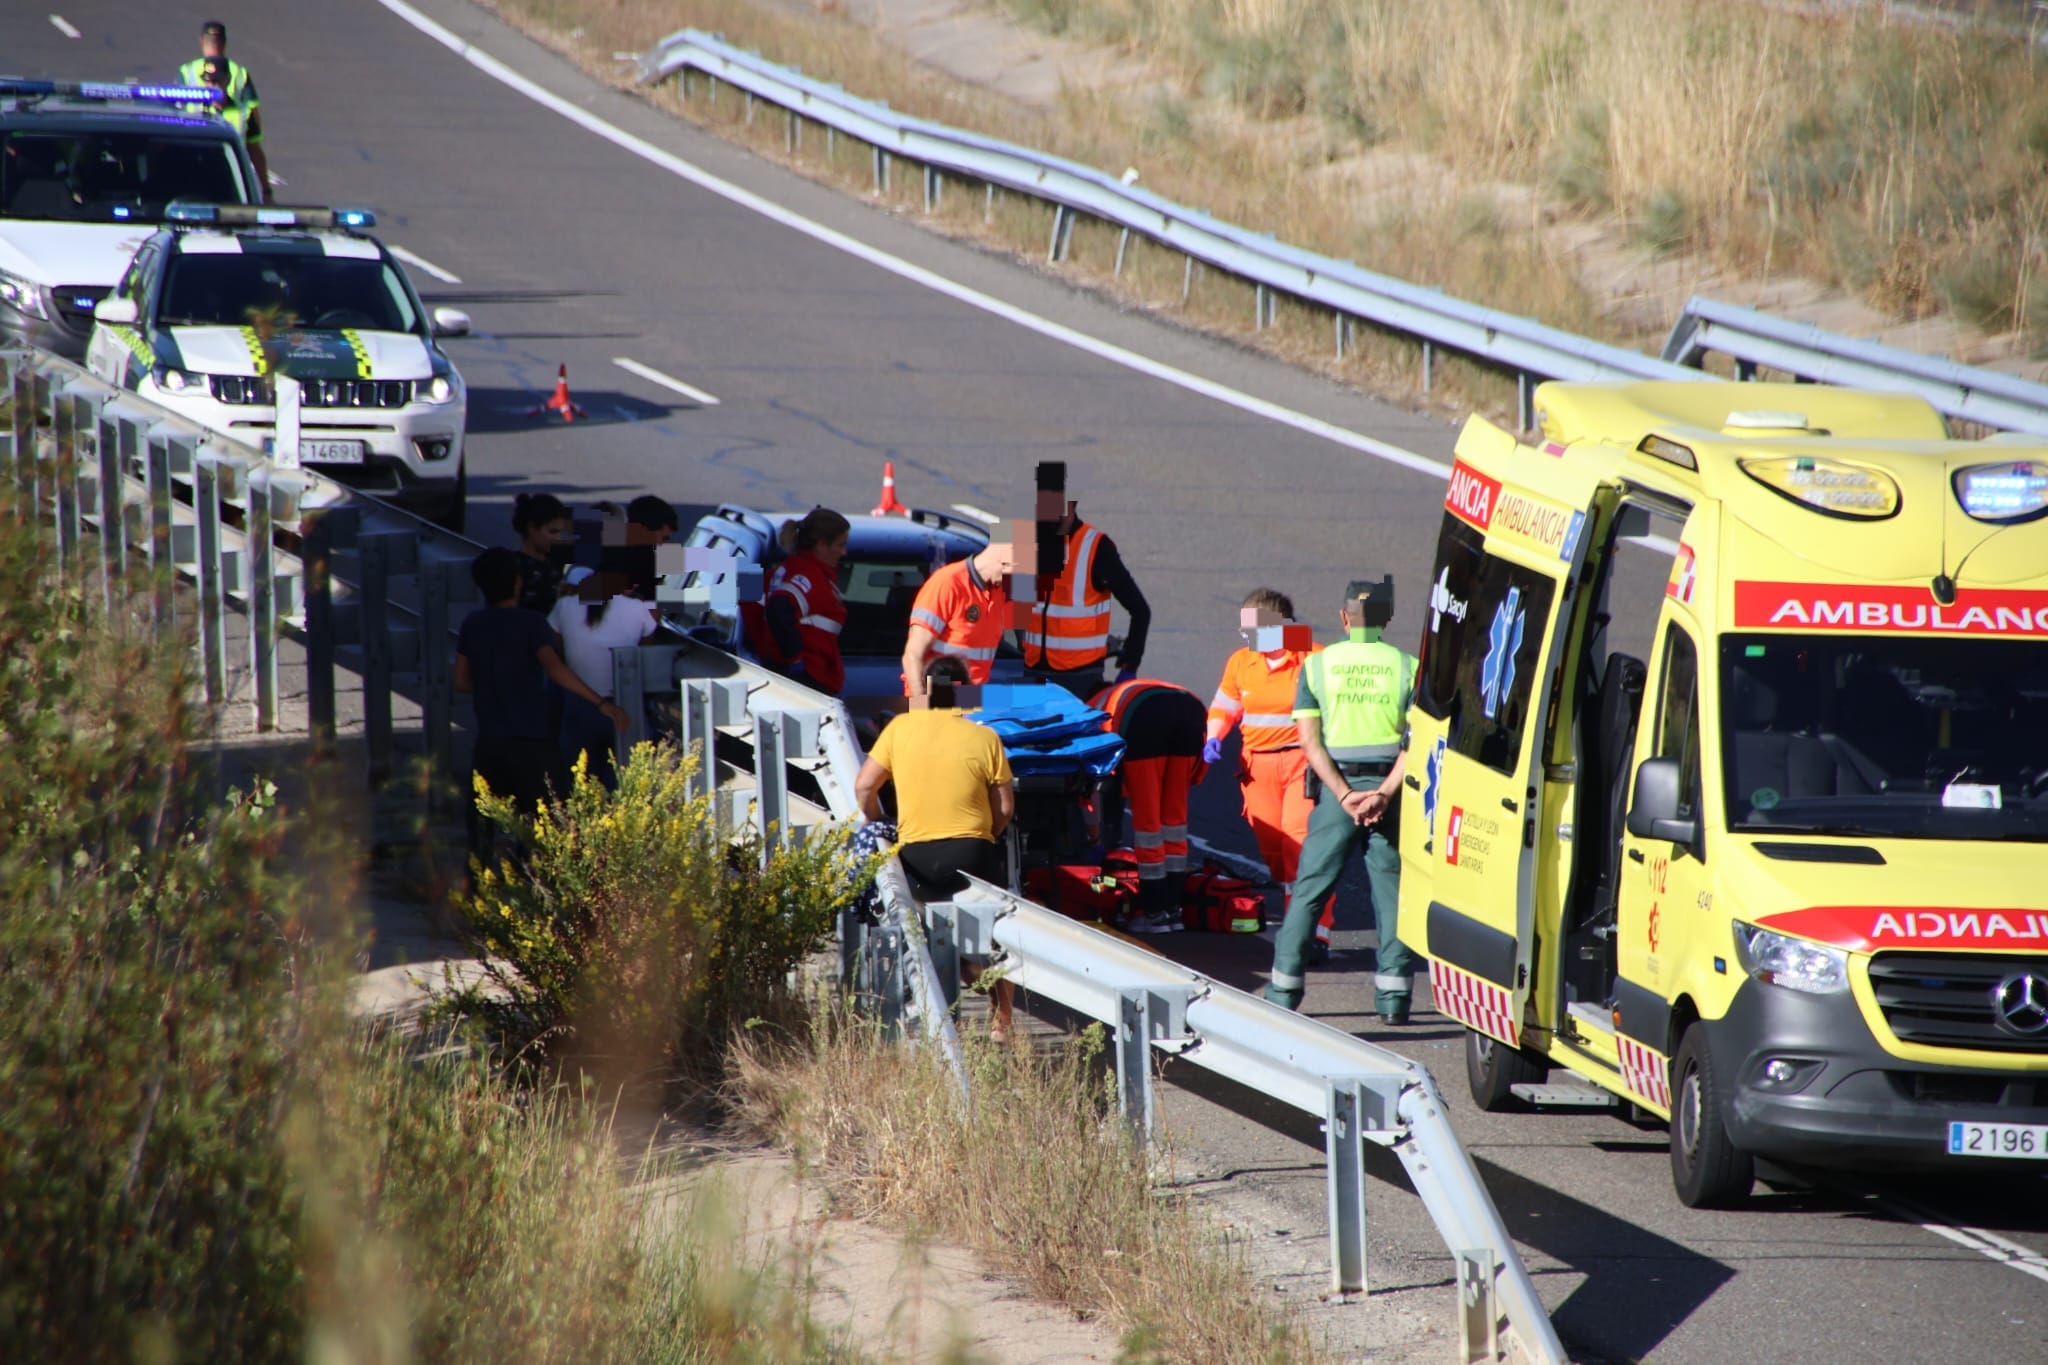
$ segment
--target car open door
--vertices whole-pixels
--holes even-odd
[[[1592,527],[1603,526],[1618,502],[1618,488],[1596,478],[1558,446],[1525,447],[1497,427],[1475,417],[1460,436],[1432,580],[1406,752],[1402,852],[1401,937],[1430,956],[1436,1008],[1490,1037],[1519,1047],[1530,983],[1535,934],[1536,830],[1543,778],[1542,745]]]

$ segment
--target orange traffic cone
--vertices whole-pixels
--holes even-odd
[[[893,461],[887,461],[882,482],[880,504],[873,509],[872,515],[908,515],[910,510],[897,499],[893,469]]]
[[[551,411],[560,413],[565,421],[572,422],[580,418],[588,418],[589,414],[571,398],[566,379],[566,363],[558,368],[558,380],[552,395],[546,402],[529,411],[528,416],[541,416]]]

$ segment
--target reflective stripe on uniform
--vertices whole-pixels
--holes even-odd
[[[994,660],[998,651],[995,647],[977,648],[954,644],[944,640],[935,640],[931,647],[933,651],[959,658],[977,661]]]
[[[1138,867],[1138,876],[1141,881],[1151,881],[1163,879],[1168,871],[1166,863],[1162,862],[1141,862]]]
[[[1061,619],[1076,619],[1097,616],[1104,609],[1091,605],[1047,605],[1044,610],[1047,617]]]
[[[1161,846],[1165,837],[1162,831],[1147,831],[1142,830],[1133,832],[1133,848],[1140,850],[1157,848]]]
[[[1221,711],[1233,716],[1241,716],[1244,709],[1242,703],[1236,699],[1226,695],[1223,691],[1219,690],[1213,696],[1210,703],[1210,710],[1215,711]]]
[[[1303,988],[1304,980],[1303,976],[1287,974],[1275,969],[1270,974],[1270,979],[1273,986],[1282,990],[1297,990]]]
[[[840,634],[843,628],[843,623],[826,616],[816,614],[800,617],[800,625],[807,626],[835,636]]]
[[[935,635],[943,636],[947,628],[945,620],[926,608],[914,607],[911,614],[912,623],[924,626]]]
[[[1188,828],[1184,825],[1162,827],[1161,834],[1168,843],[1177,843],[1186,844],[1188,837]]]
[[[1294,723],[1293,714],[1265,713],[1245,713],[1242,717],[1242,723],[1248,726],[1292,727]]]
[[[1377,973],[1373,977],[1374,990],[1392,993],[1404,993],[1410,991],[1412,984],[1412,976],[1403,974]]]
[[[1108,635],[1105,633],[1100,635],[1088,636],[1064,636],[1052,637],[1059,641],[1060,648],[1081,649],[1107,649]]]

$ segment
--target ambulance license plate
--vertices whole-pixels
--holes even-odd
[[[363,464],[365,459],[366,443],[358,440],[302,440],[300,444],[300,457],[303,462],[311,462],[337,464]]]
[[[2048,1125],[1965,1122],[1950,1122],[1947,1149],[1950,1155],[2015,1159],[2048,1159]]]

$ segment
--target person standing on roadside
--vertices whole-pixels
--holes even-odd
[[[659,627],[651,604],[626,593],[627,581],[621,573],[596,573],[581,577],[572,594],[560,597],[548,618],[570,669],[599,700],[596,705],[573,693],[564,692],[559,723],[559,759],[565,773],[572,774],[578,756],[584,757],[589,774],[611,791],[617,784],[614,759],[614,717],[604,708],[614,699],[613,649],[637,646]]]
[[[930,576],[920,588],[913,603],[903,663],[906,696],[914,700],[921,696],[931,656],[955,658],[963,663],[969,683],[978,686],[988,680],[1011,607],[1005,580],[1012,570],[1013,546],[1009,541],[990,544],[969,558],[944,566]]]
[[[488,830],[475,813],[473,799],[476,782],[510,799],[522,813],[531,816],[552,792],[564,790],[558,744],[548,718],[543,685],[546,680],[597,709],[621,731],[631,723],[624,711],[597,695],[565,663],[546,619],[519,606],[521,575],[519,556],[507,548],[485,550],[471,565],[472,578],[487,604],[466,616],[458,632],[454,688],[473,697],[475,717],[470,832],[472,852],[480,856],[489,850]]]
[[[969,684],[966,664],[956,657],[934,660],[910,711],[890,719],[856,777],[856,798],[868,820],[882,819],[881,790],[886,782],[895,784],[900,861],[914,894],[922,901],[944,900],[965,886],[964,873],[1001,885],[1006,878],[1001,838],[1015,812],[1014,779],[1001,741],[994,731],[966,719],[960,712],[979,706],[978,688]],[[1009,982],[998,982],[991,993],[992,1035],[999,1042],[1010,1037],[1014,991]]]
[[[1245,596],[1239,612],[1239,632],[1244,644],[1228,658],[1208,709],[1203,761],[1212,767],[1221,761],[1223,742],[1234,728],[1240,731],[1238,778],[1246,818],[1270,875],[1282,888],[1283,902],[1291,894],[1314,803],[1307,790],[1308,759],[1300,743],[1293,712],[1302,663],[1319,649],[1306,627],[1296,623],[1292,600],[1273,588],[1260,587]],[[1332,899],[1317,920],[1311,959],[1326,953],[1334,918]]]
[[[846,676],[839,641],[848,613],[838,587],[838,570],[849,545],[850,524],[844,515],[819,506],[795,525],[791,555],[777,568],[764,605],[765,638],[755,646],[765,663],[828,695],[839,695]]]
[[[274,202],[265,152],[258,94],[252,77],[244,66],[226,57],[227,37],[224,23],[210,20],[203,24],[200,33],[200,56],[179,68],[179,79],[187,86],[209,85],[222,90],[226,101],[219,111],[241,135],[258,178],[257,192],[264,203]]]
[[[1024,605],[1028,614],[1016,630],[1029,678],[1057,684],[1085,701],[1105,685],[1112,601],[1125,608],[1129,628],[1117,656],[1117,684],[1134,679],[1141,664],[1151,618],[1150,606],[1120,556],[1115,540],[1080,518],[1077,501],[1069,500],[1057,531],[1066,541],[1064,568],[1036,602]]]
[[[1379,942],[1374,984],[1375,1008],[1384,1024],[1407,1024],[1412,984],[1412,955],[1397,937],[1400,864],[1398,833],[1401,742],[1417,661],[1380,637],[1392,614],[1393,581],[1387,577],[1378,582],[1356,580],[1346,587],[1342,618],[1347,638],[1307,658],[1302,665],[1293,712],[1301,744],[1320,789],[1275,951],[1266,999],[1296,1009],[1304,996],[1306,959],[1313,926],[1354,848],[1363,853]]]
[[[515,496],[511,524],[520,541],[519,550],[523,584],[520,605],[545,616],[552,610],[573,557],[575,530],[570,508],[554,495],[546,493],[521,493]]]

